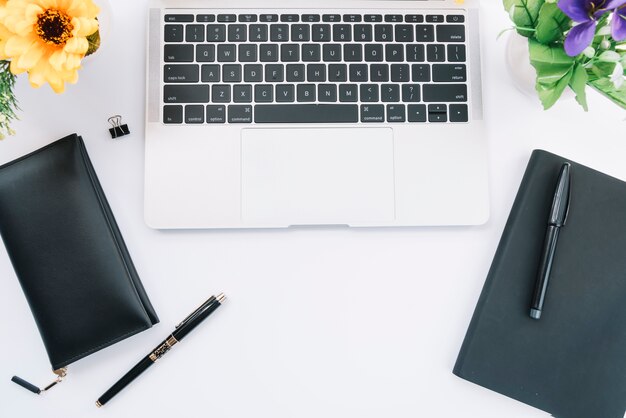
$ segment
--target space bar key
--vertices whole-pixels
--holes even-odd
[[[351,123],[358,122],[358,105],[326,104],[292,104],[290,105],[256,105],[254,109],[254,117],[255,123]]]

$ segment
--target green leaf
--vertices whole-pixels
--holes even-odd
[[[619,89],[615,89],[615,87],[611,80],[607,78],[599,78],[601,79],[590,80],[589,85],[606,97],[624,109],[626,109],[626,83]]]
[[[535,37],[540,43],[549,44],[557,41],[563,39],[565,32],[570,28],[570,20],[559,8],[556,3],[544,3],[541,8],[538,15]]]
[[[574,65],[574,57],[571,57],[566,54],[562,46],[556,46],[544,45],[533,39],[529,39],[529,52],[531,64],[538,70],[552,70],[556,68],[568,68]]]
[[[88,42],[88,49],[85,55],[86,56],[88,56],[94,53],[99,49],[101,41],[99,29],[92,34],[86,37],[86,38]]]
[[[572,77],[569,83],[570,88],[573,90],[576,95],[576,99],[578,103],[582,106],[585,111],[588,111],[588,108],[586,96],[586,85],[589,77],[586,70],[582,64],[577,64],[574,69]]]
[[[569,57],[564,51],[562,46],[551,46],[542,44],[531,38],[529,41],[529,48],[530,60],[537,73],[536,89],[543,106],[546,110],[553,106],[560,97],[572,78],[574,73],[575,62],[573,57]]]
[[[523,36],[528,37],[532,36],[537,25],[537,21],[539,14],[541,8],[545,2],[545,0],[503,0],[503,2],[505,9],[509,14],[514,24],[516,25],[518,33]]]
[[[596,78],[610,77],[615,69],[615,63],[607,62],[602,62],[598,61],[592,66],[591,70]]]
[[[573,73],[573,68],[570,68],[567,73],[561,76],[555,83],[545,84],[537,82],[536,87],[539,97],[545,110],[547,110],[555,104],[561,96],[571,80]]]
[[[617,52],[613,51],[608,51],[608,50],[603,52],[603,53],[599,55],[598,59],[603,62],[610,62],[614,63],[620,61],[621,57]]]

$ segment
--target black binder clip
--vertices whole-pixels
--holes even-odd
[[[109,130],[112,138],[114,139],[130,134],[130,132],[127,124],[121,124],[122,119],[121,115],[115,115],[107,119],[112,126]]]

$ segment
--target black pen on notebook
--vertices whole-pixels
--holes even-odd
[[[149,367],[169,351],[174,345],[180,341],[190,332],[194,329],[222,304],[226,296],[222,293],[216,297],[212,296],[180,323],[177,325],[171,335],[155,348],[151,353],[146,356],[119,380],[96,401],[96,404],[99,408],[105,404]]]
[[[560,229],[565,225],[569,209],[570,201],[571,177],[571,165],[568,163],[564,163],[561,168],[553,198],[551,209],[538,272],[530,308],[530,317],[537,320],[541,317],[549,280],[559,235]]]

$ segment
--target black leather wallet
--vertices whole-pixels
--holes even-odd
[[[60,369],[86,356],[157,324],[158,318],[141,283],[90,160],[81,137],[74,134],[0,167],[0,233],[39,330],[54,371]]]

